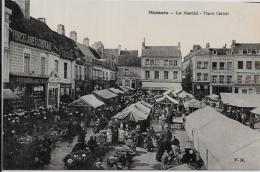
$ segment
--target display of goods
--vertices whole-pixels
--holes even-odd
[[[17,140],[18,143],[23,144],[29,144],[33,143],[34,140],[35,142],[35,138],[31,136],[25,136],[23,137],[19,137]]]

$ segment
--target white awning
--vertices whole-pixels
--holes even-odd
[[[20,98],[11,90],[9,89],[3,89],[3,99],[6,100],[15,100]]]
[[[167,95],[164,95],[163,97],[156,99],[156,102],[161,102],[165,100],[167,100],[175,104],[179,104],[180,103],[176,100]]]
[[[109,90],[116,94],[123,94],[124,92],[120,90],[113,87],[109,88]]]
[[[252,110],[251,109],[251,113],[253,113],[259,115],[260,115],[260,107],[258,107],[256,108]]]
[[[142,87],[143,89],[154,90],[177,90],[182,89],[181,83],[173,83],[157,82],[142,82]]]
[[[88,95],[86,95],[81,97],[78,99],[74,101],[70,104],[68,105],[71,106],[90,106],[94,108],[96,108],[100,106],[104,105],[104,102],[103,102],[99,100],[92,94]]]
[[[228,93],[220,93],[221,99],[221,100],[223,103],[224,104],[230,105],[238,107],[259,107],[260,105],[260,94],[246,94]]]
[[[116,94],[112,92],[107,89],[103,89],[105,90],[93,91],[93,93],[100,97],[104,99],[109,99],[117,97],[117,94]]]

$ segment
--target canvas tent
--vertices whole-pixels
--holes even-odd
[[[260,105],[260,94],[246,94],[228,93],[220,93],[221,98],[221,102],[222,100],[223,104],[225,104],[238,107],[259,107]]]
[[[191,108],[189,107],[194,108],[199,108],[197,109],[201,108],[204,108],[206,106],[205,103],[201,102],[200,101],[195,99],[191,99],[191,100],[184,102],[183,104],[185,108]]]
[[[157,103],[166,101],[167,102],[175,104],[179,104],[179,102],[171,97],[167,95],[164,95],[163,97],[156,99],[156,101]]]
[[[123,94],[124,92],[116,88],[112,87],[110,88],[109,89],[109,90],[116,94]]]
[[[211,100],[217,101],[219,98],[219,96],[215,94],[212,94],[205,97],[208,98]]]
[[[249,112],[259,115],[260,115],[260,107],[258,107],[254,109]]]
[[[123,86],[119,86],[119,88],[125,92],[128,92],[130,90],[128,89],[127,88]]]
[[[103,89],[105,90],[93,91],[94,95],[95,94],[101,98],[102,98],[106,100],[117,97],[117,94],[116,94],[112,92],[107,89]]]
[[[154,106],[150,104],[142,100],[142,101],[139,102],[146,106],[150,108],[152,108]]]
[[[14,92],[9,89],[3,89],[3,99],[6,100],[15,100],[20,98],[14,93]]]
[[[123,120],[121,119],[128,119],[128,120],[137,122],[142,121],[147,119],[149,115],[148,110],[147,113],[145,109],[142,109],[143,107],[139,105],[137,105],[135,104],[137,103],[133,104],[126,108],[122,111],[115,115],[113,118],[119,119]]]
[[[259,154],[260,148],[255,146],[259,145],[260,137],[260,133],[234,120],[228,118],[214,110],[214,109],[207,106],[203,109],[197,111],[189,115],[186,120],[185,128],[190,138],[192,137],[195,138],[193,141],[198,143],[194,143],[195,148],[200,152],[200,155],[204,162],[206,166],[209,170],[217,170],[240,169],[240,167],[244,165],[241,169],[260,169],[259,162]],[[252,153],[252,148],[256,148],[254,153]],[[251,158],[250,154],[254,156],[256,159]],[[203,121],[201,120],[209,116],[206,120]]]
[[[88,95],[86,95],[81,97],[78,99],[74,101],[70,104],[68,105],[71,106],[89,106],[95,108],[99,107],[105,104],[103,103],[105,102],[103,102],[99,100],[92,94]]]
[[[182,99],[188,98],[193,99],[194,99],[194,96],[192,94],[188,93],[185,91],[181,91],[181,92],[176,94],[176,96]]]

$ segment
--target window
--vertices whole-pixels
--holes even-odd
[[[155,65],[159,65],[159,59],[155,59]]]
[[[155,79],[159,79],[159,71],[155,71],[155,76],[154,77]]]
[[[243,89],[242,92],[242,94],[247,94],[247,90],[245,89]]]
[[[243,50],[243,54],[247,54],[247,50]]]
[[[212,75],[212,83],[217,83],[217,75]]]
[[[254,48],[252,51],[252,54],[256,54],[256,50]]]
[[[246,83],[249,84],[251,83],[251,75],[246,75]]]
[[[26,53],[24,53],[24,73],[28,73],[26,74],[30,73],[30,54]]]
[[[255,61],[255,70],[260,70],[260,61]]]
[[[238,69],[243,69],[243,61],[238,61]]]
[[[86,71],[88,71],[86,67],[84,69],[84,80],[87,80],[88,73],[87,75],[88,72]]]
[[[173,66],[173,60],[169,60],[169,66]]]
[[[108,80],[108,72],[106,72],[106,80]]]
[[[201,73],[197,73],[197,81],[201,81]]]
[[[81,81],[82,77],[82,67],[80,65],[78,69],[79,69],[79,78]]]
[[[130,81],[129,80],[125,80],[125,86],[131,87],[130,86]]]
[[[256,87],[256,94],[260,94],[260,87]]]
[[[58,60],[53,61],[55,62],[55,70],[58,74]]]
[[[45,57],[41,57],[41,75],[45,75],[45,68],[46,62],[45,61]]]
[[[129,75],[129,69],[125,69],[125,75]]]
[[[173,74],[173,78],[174,80],[178,79],[178,71],[174,71]]]
[[[150,60],[150,65],[154,65],[154,60]]]
[[[227,78],[227,84],[231,84],[232,80],[232,76],[228,75]]]
[[[217,55],[217,50],[214,50],[213,53],[213,55]]]
[[[217,70],[217,62],[212,62],[212,68],[213,70]]]
[[[67,68],[68,64],[66,63],[64,63],[64,78],[67,79]]]
[[[149,59],[145,59],[145,65],[149,65]]]
[[[227,68],[228,70],[232,69],[232,62],[227,62]]]
[[[256,75],[255,74],[254,79],[255,84],[260,84],[260,75]]]
[[[164,71],[164,79],[168,79],[168,71]]]
[[[150,77],[150,71],[145,71],[145,79],[149,79]]]
[[[246,61],[246,69],[252,69],[252,61]]]
[[[238,75],[237,78],[237,80],[238,84],[242,84],[242,78],[243,76],[242,75]]]
[[[203,69],[208,69],[208,63],[209,62],[205,61],[204,61],[203,65],[204,63]]]
[[[78,79],[78,67],[79,66],[75,65],[75,79]]]
[[[202,64],[201,61],[197,61],[197,69],[201,69],[202,68],[201,65]]]
[[[206,73],[204,73],[204,79],[202,80],[207,81],[208,79],[208,74]]]
[[[224,75],[219,75],[219,83],[222,84],[224,83]]]
[[[178,66],[178,61],[176,60],[174,60],[173,63],[174,66]]]
[[[239,92],[239,88],[237,87],[235,87],[235,89],[234,93],[238,93]]]
[[[164,66],[168,66],[169,65],[168,60],[164,60]]]
[[[247,51],[248,54],[251,54],[252,52],[251,48],[250,50],[249,48]]]
[[[220,69],[221,70],[225,69],[225,62],[220,62],[219,70]]]

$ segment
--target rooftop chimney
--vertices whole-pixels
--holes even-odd
[[[178,47],[179,51],[181,48],[181,44],[182,43],[178,42]]]
[[[119,44],[118,47],[118,55],[120,55],[121,51],[121,44]]]
[[[231,46],[232,48],[235,47],[236,41],[237,40],[232,40],[232,45]]]
[[[30,0],[12,0],[14,1],[18,4],[25,18],[29,19],[30,17]]]
[[[89,47],[89,37],[88,39],[87,37],[83,39],[83,44],[88,47]]]
[[[38,20],[46,24],[46,18],[38,18]]]
[[[62,35],[65,35],[65,26],[63,24],[59,24],[57,28],[57,32]]]
[[[209,49],[210,47],[210,43],[208,41],[206,44],[206,48]]]
[[[70,34],[70,39],[71,39],[75,42],[77,42],[77,32],[75,31],[71,31]]]

